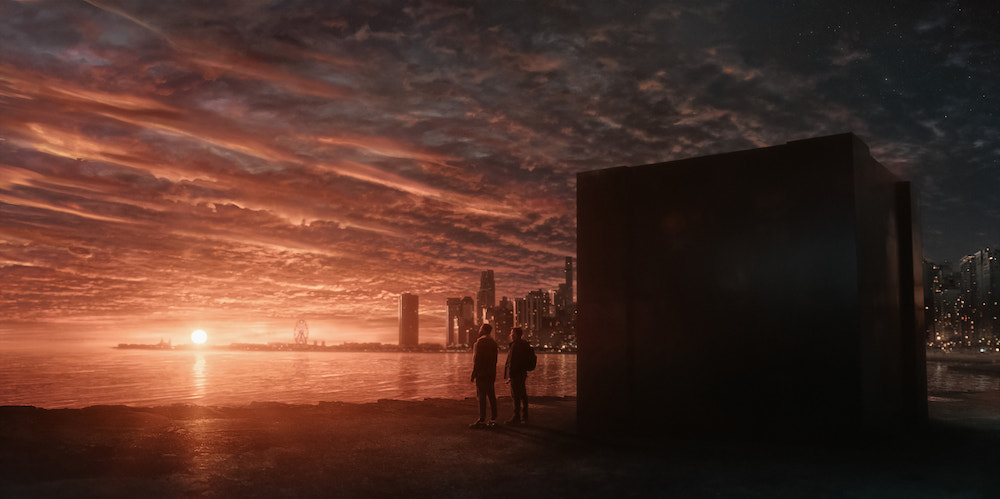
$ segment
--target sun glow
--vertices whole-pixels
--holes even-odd
[[[207,333],[200,329],[191,332],[191,338],[192,342],[198,344],[204,344],[207,340]]]

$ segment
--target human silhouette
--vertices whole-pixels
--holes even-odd
[[[531,361],[535,355],[528,341],[522,339],[523,333],[522,328],[516,327],[511,330],[511,339],[504,370],[504,379],[509,383],[513,401],[514,415],[505,423],[510,424],[528,423],[528,403],[526,387],[527,372],[534,367]]]
[[[476,385],[479,408],[479,420],[472,424],[470,428],[491,428],[496,425],[497,411],[497,401],[495,392],[496,370],[496,365],[498,353],[498,344],[490,336],[492,326],[484,323],[479,329],[479,337],[473,347],[473,367],[471,379]],[[489,401],[491,412],[491,418],[489,422],[485,423],[487,399]]]

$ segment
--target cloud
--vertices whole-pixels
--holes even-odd
[[[78,325],[120,320],[183,324],[209,316],[220,322],[279,323],[303,313],[339,332],[377,325],[375,336],[391,342],[395,293],[420,293],[423,312],[433,316],[446,297],[474,294],[481,269],[496,269],[500,296],[556,287],[562,278],[562,259],[575,253],[575,174],[590,169],[650,163],[776,144],[811,136],[855,131],[887,167],[927,188],[922,202],[931,224],[927,246],[937,255],[980,241],[960,237],[947,220],[956,213],[978,220],[977,227],[995,222],[995,211],[977,209],[997,201],[995,165],[1000,133],[989,118],[998,75],[989,58],[996,35],[975,18],[927,3],[901,14],[892,36],[886,35],[886,13],[865,5],[795,8],[762,2],[607,4],[584,9],[572,4],[457,6],[444,3],[190,2],[95,1],[86,3],[20,3],[9,7],[0,29],[0,210],[0,275],[8,291],[0,311],[12,322],[67,320]]]

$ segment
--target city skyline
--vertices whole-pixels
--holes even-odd
[[[482,268],[496,271],[496,298],[560,286],[562,259],[576,253],[575,174],[614,166],[647,164],[775,145],[817,136],[853,131],[870,146],[873,157],[916,188],[927,259],[956,262],[967,252],[1000,245],[1000,126],[997,121],[1000,8],[959,1],[892,4],[841,2],[806,7],[788,2],[688,2],[457,6],[442,2],[291,2],[155,3],[138,1],[5,1],[0,4],[0,275],[0,340],[86,340],[100,343],[180,341],[201,328],[213,343],[284,341],[298,319],[308,319],[313,337],[330,342],[397,342],[397,296],[411,292],[436,309],[420,321],[445,333],[447,298],[474,292]]]
[[[1000,266],[996,249],[986,248],[964,257],[955,269],[944,267],[934,262],[924,262],[925,284],[925,303],[928,320],[928,342],[931,346],[945,348],[979,348],[1000,351],[998,340],[1000,333]]]

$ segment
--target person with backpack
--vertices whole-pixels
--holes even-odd
[[[511,340],[504,370],[504,378],[510,386],[514,410],[514,415],[505,423],[514,425],[528,422],[528,403],[526,387],[527,373],[535,368],[537,361],[537,357],[530,343],[522,339],[523,333],[522,328],[516,327],[511,330]]]

